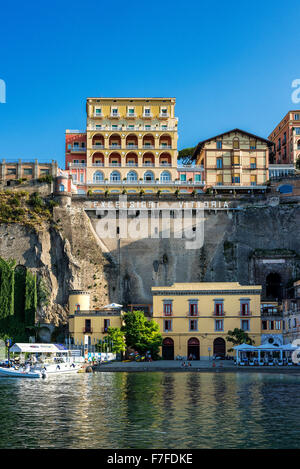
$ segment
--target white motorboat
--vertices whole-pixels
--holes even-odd
[[[41,371],[37,370],[33,371],[30,367],[14,366],[10,367],[0,367],[0,376],[2,377],[23,378],[42,378],[42,374]]]
[[[11,366],[0,366],[0,377],[35,378],[45,378],[49,375],[57,374],[76,373],[82,368],[83,357],[76,357],[72,356],[72,351],[66,349],[62,346],[57,344],[43,344],[31,343],[27,344],[21,343],[15,343],[10,349],[10,351],[13,355],[15,361],[17,357],[17,363]],[[27,357],[27,361],[25,361],[25,356]]]

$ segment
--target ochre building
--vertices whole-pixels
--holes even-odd
[[[208,358],[214,355],[221,356],[232,355],[227,350],[233,347],[231,342],[227,342],[226,338],[228,331],[236,328],[244,330],[255,341],[255,345],[261,345],[261,315],[260,310],[261,286],[255,285],[241,285],[236,282],[214,282],[212,283],[175,283],[171,286],[152,287],[153,299],[153,319],[159,324],[163,339],[163,343],[161,352],[164,359],[174,360],[177,356],[196,359]]]

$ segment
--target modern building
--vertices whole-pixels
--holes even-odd
[[[268,138],[274,144],[271,152],[270,153],[270,163],[275,164],[282,164],[286,165],[291,164],[295,166],[298,158],[300,158],[300,110],[293,110],[288,112],[270,134]]]
[[[260,306],[261,286],[253,285],[241,285],[236,282],[213,282],[211,283],[175,283],[171,286],[160,286],[152,287],[153,299],[153,318],[159,325],[163,337],[162,354],[164,359],[173,359],[177,356],[200,358],[208,358],[213,355],[224,356],[229,354],[228,349],[232,348],[232,343],[226,340],[227,332],[236,328],[246,331],[255,342],[255,346],[261,344],[261,315]]]
[[[106,336],[109,327],[122,327],[122,311],[118,308],[104,308],[100,310],[90,310],[90,295],[88,292],[80,290],[72,290],[69,294],[69,333],[75,344],[78,345],[84,344],[85,335],[87,336],[89,345],[95,345]]]
[[[183,192],[202,191],[204,186],[203,169],[182,168],[182,172],[178,172],[177,163],[178,120],[175,116],[175,98],[87,98],[86,110],[87,114],[87,127],[85,132],[70,130],[66,130],[66,166],[78,188],[78,193],[85,193],[89,190],[95,193],[119,193],[123,192],[132,193],[138,193],[142,190],[146,193],[155,193],[159,190],[162,194],[178,191]]]
[[[269,178],[268,170],[269,158],[269,149],[273,144],[268,140],[245,131],[236,128],[200,142],[197,146],[192,157],[196,165],[204,168],[204,173],[203,178],[206,183],[206,187],[218,192],[227,191],[241,191],[254,192],[267,190],[266,183]]]
[[[23,182],[37,179],[42,178],[46,176],[52,176],[54,179],[57,175],[58,167],[56,160],[55,162],[53,159],[51,163],[39,163],[37,159],[32,161],[23,161],[20,159],[16,161],[10,161],[2,159],[0,163],[0,184],[7,186],[11,186],[17,182],[22,180]]]

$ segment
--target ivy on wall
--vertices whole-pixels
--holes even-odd
[[[13,260],[6,261],[0,257],[0,337],[9,335],[15,341],[28,340],[29,332],[35,324],[37,307],[47,303],[49,293],[41,280],[37,281],[37,276],[28,269],[23,266],[16,266],[16,262]]]

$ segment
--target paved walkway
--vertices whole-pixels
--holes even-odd
[[[195,371],[224,372],[235,372],[239,371],[244,372],[284,372],[282,373],[291,372],[300,372],[300,366],[282,367],[275,366],[267,367],[249,366],[237,367],[232,360],[224,360],[216,361],[203,359],[198,361],[190,361],[191,366],[185,367],[182,366],[183,361],[169,361],[165,360],[149,362],[113,362],[100,365],[93,367],[94,371],[127,372],[155,371],[176,372]]]

